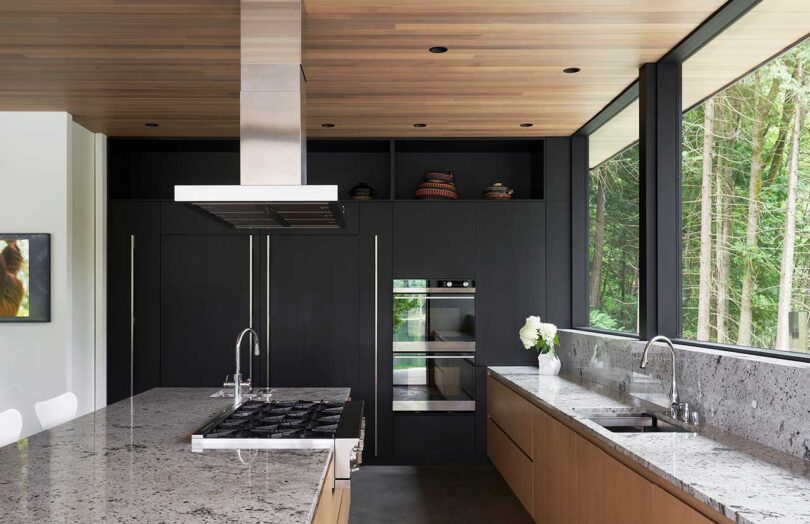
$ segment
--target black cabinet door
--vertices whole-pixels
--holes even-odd
[[[270,238],[270,385],[280,387],[356,387],[358,374],[358,274],[358,237],[349,235],[277,235]]]
[[[476,320],[476,363],[483,366],[500,365],[529,365],[536,361],[536,354],[523,348],[518,335],[518,331],[528,315],[545,316],[546,286],[545,282],[546,266],[545,241],[545,204],[541,202],[481,202],[476,204]]]
[[[107,403],[109,404],[158,386],[160,365],[159,308],[155,307],[159,302],[160,290],[160,204],[139,202],[110,202],[108,208],[107,278]]]
[[[394,278],[475,278],[475,207],[473,203],[442,203],[438,202],[424,203],[394,203],[393,226],[393,258]]]
[[[359,286],[360,296],[360,353],[358,389],[352,395],[365,401],[366,433],[364,458],[387,457],[391,456],[392,440],[392,364],[392,253],[391,249],[392,203],[374,202],[361,205],[360,258],[359,262],[360,276]]]
[[[239,331],[249,326],[251,314],[251,253],[250,237],[245,235],[163,235],[161,245],[161,386],[166,387],[188,387],[221,386],[226,374],[233,374],[235,370],[234,342]],[[249,350],[244,346],[241,363],[243,378],[249,377]]]

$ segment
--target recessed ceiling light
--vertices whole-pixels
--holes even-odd
[[[148,122],[144,124],[146,127],[150,127],[154,128],[159,127],[159,124],[154,122]]]
[[[577,67],[569,67],[564,69],[563,68],[563,72],[567,74],[573,74],[577,73],[581,71],[581,68]]]
[[[448,52],[448,48],[444,46],[434,46],[430,48],[429,47],[429,52],[436,54],[440,54]]]
[[[331,123],[325,123],[321,124],[321,127],[328,128],[334,128],[335,126],[335,124]]]
[[[421,123],[416,123],[412,125],[415,127],[420,128],[428,127],[427,126],[427,124]]]
[[[520,127],[527,128],[533,127],[533,123],[522,123],[521,122]]]

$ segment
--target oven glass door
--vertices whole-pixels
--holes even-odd
[[[475,351],[475,295],[471,293],[427,292],[399,292],[394,294],[393,315],[393,348],[395,352],[466,351]]]
[[[393,411],[475,411],[475,359],[473,354],[406,354],[394,354],[393,365]]]

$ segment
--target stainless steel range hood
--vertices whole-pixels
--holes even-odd
[[[303,8],[301,1],[275,0],[241,0],[241,80],[240,103],[240,186],[175,186],[175,201],[190,203],[237,228],[248,229],[287,228],[345,228],[342,208],[338,201],[337,185],[306,185],[306,152],[305,105],[306,81],[302,66]]]

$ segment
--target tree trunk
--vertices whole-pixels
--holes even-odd
[[[788,89],[785,93],[781,116],[779,122],[779,130],[778,135],[770,156],[768,173],[766,179],[768,185],[773,184],[782,166],[787,138],[787,132],[791,123],[791,119],[794,115],[794,111],[796,103],[795,93]],[[797,77],[800,60],[797,60],[793,70],[793,78]]]
[[[732,219],[731,214],[732,176],[730,167],[723,166],[718,168],[717,174],[716,219],[716,247],[715,251],[716,263],[716,332],[717,342],[722,344],[730,342],[727,330],[726,319],[728,315],[729,293],[730,255],[728,243],[731,233]]]
[[[751,135],[752,147],[749,187],[749,201],[746,234],[744,271],[743,275],[739,327],[737,345],[750,346],[752,341],[753,325],[752,327],[753,307],[752,300],[755,286],[753,262],[754,255],[758,244],[757,239],[759,220],[759,198],[762,182],[762,153],[765,131],[763,131],[764,123],[769,111],[773,96],[763,97],[760,91],[760,72],[753,73],[755,80],[754,86],[755,92],[753,107],[753,119]],[[779,81],[775,79],[771,87],[771,92],[779,86]]]
[[[770,157],[768,173],[766,179],[768,185],[773,184],[782,166],[787,138],[787,131],[790,125],[790,119],[794,112],[795,98],[788,93],[786,93],[779,125],[779,132]]]
[[[791,308],[794,265],[796,213],[796,196],[798,180],[798,163],[802,116],[802,111],[800,95],[797,90],[793,119],[793,126],[789,161],[788,188],[785,223],[785,230],[780,268],[780,283],[777,316],[777,332],[775,348],[786,351],[790,349],[789,326],[789,313]],[[800,60],[797,67],[797,77],[799,86],[802,86],[803,69]]]
[[[710,340],[710,325],[712,274],[711,270],[712,252],[711,236],[712,232],[712,213],[711,209],[712,201],[712,161],[714,114],[714,98],[710,98],[704,102],[704,124],[701,201],[699,268],[699,285],[697,331],[697,339],[703,341]]]
[[[601,304],[601,278],[602,262],[604,247],[605,219],[605,177],[606,175],[604,167],[597,168],[597,193],[596,198],[597,202],[596,221],[593,235],[594,243],[592,264],[590,273],[589,294],[589,304],[591,309],[599,308]]]

